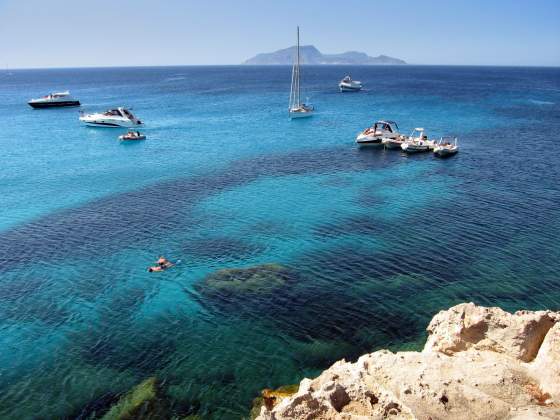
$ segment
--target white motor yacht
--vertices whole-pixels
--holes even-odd
[[[347,75],[339,82],[339,86],[340,92],[356,92],[361,90],[362,88],[362,83],[359,81],[352,80],[351,76]]]
[[[119,108],[111,109],[102,113],[82,114],[79,119],[87,125],[101,127],[132,127],[144,124],[140,120],[133,115],[130,111],[122,107],[117,107]]]
[[[32,108],[40,108],[63,107],[67,107],[80,106],[80,102],[76,99],[71,96],[69,91],[62,92],[51,93],[43,97],[35,99],[31,99],[28,103]]]
[[[429,151],[431,149],[435,146],[435,141],[430,141],[425,133],[423,128],[415,128],[409,137],[402,143],[401,148],[404,151],[408,153],[412,153]]]
[[[442,137],[436,145],[433,150],[435,156],[441,157],[445,157],[453,155],[457,153],[459,149],[458,150],[457,138],[449,137]]]
[[[300,52],[299,29],[299,25],[297,28],[297,53],[295,62],[292,69],[292,75],[290,97],[288,110],[290,119],[309,117],[313,115],[314,108],[310,105],[306,104],[301,101],[300,74]]]
[[[356,139],[356,143],[360,145],[381,144],[382,138],[397,138],[400,136],[398,132],[398,125],[393,121],[389,121],[379,120],[372,126],[359,133]]]

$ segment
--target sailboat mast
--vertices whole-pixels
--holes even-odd
[[[301,103],[300,98],[300,43],[299,30],[299,26],[297,26],[297,103],[298,107]]]

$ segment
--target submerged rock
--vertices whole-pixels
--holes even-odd
[[[265,264],[247,268],[223,269],[209,275],[202,282],[197,285],[197,289],[201,294],[209,296],[230,297],[234,297],[242,295],[265,295],[270,294],[283,287],[290,281],[295,278],[295,274],[290,269],[278,264]]]
[[[134,388],[120,399],[102,418],[102,420],[116,420],[139,419],[155,419],[160,418],[164,414],[165,410],[161,408],[158,399],[158,391],[157,382],[155,376],[145,380]]]
[[[380,419],[384,418],[405,419],[470,419],[474,418],[517,419],[533,418],[548,419],[560,418],[560,313],[547,311],[521,311],[511,314],[497,308],[480,307],[471,303],[458,305],[435,316],[428,327],[429,336],[423,352],[393,352],[382,350],[362,356],[354,363],[338,361],[314,380],[305,379],[301,382],[297,393],[281,398],[272,405],[263,404],[258,419]]]

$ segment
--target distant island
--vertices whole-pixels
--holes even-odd
[[[383,55],[372,57],[362,52],[350,51],[338,54],[322,54],[314,45],[300,46],[300,54],[302,63],[314,65],[338,65],[342,64],[349,65],[402,65],[407,63],[403,60]],[[293,46],[288,48],[279,50],[271,53],[261,53],[243,62],[242,64],[249,65],[287,65],[292,64],[296,53],[296,47]]]

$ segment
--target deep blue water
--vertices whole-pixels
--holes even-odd
[[[428,322],[434,312],[465,300],[515,310],[560,307],[560,68],[423,67],[306,67],[304,89],[317,110],[314,118],[290,122],[286,115],[290,77],[289,67],[236,67],[20,70],[0,74],[0,198],[0,418],[86,418],[107,408],[118,396],[149,376],[157,376],[170,412],[180,415],[196,412],[205,418],[241,418],[261,388],[293,383],[317,373],[339,358],[349,358],[381,348],[419,348]],[[378,118],[396,119],[404,133],[421,125],[433,136],[457,134],[462,151],[452,159],[438,160],[429,155],[404,156],[399,152],[357,148],[353,143],[356,133]],[[118,144],[120,130],[88,128],[78,124],[78,109],[32,110],[26,100],[59,89],[70,89],[88,112],[126,104],[146,123],[147,140],[138,144]],[[272,291],[223,295],[206,293],[204,278],[220,269],[250,267],[267,263],[281,263],[290,273],[286,282]],[[145,269],[160,253],[183,262],[165,274],[148,274]],[[338,94],[335,83],[348,72],[365,84],[366,90],[356,94]]]

